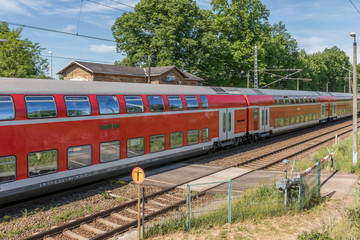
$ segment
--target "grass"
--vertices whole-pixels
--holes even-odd
[[[277,190],[275,184],[273,186],[261,185],[252,189],[245,190],[239,198],[233,201],[232,206],[232,223],[238,222],[246,220],[251,220],[255,222],[270,216],[280,216],[289,212],[298,211],[299,208],[298,201],[292,204],[287,208],[284,207],[284,197],[283,193]],[[199,230],[206,230],[216,226],[225,226],[228,222],[228,214],[227,203],[217,209],[200,215],[191,219],[191,231],[194,233]],[[180,218],[165,220],[165,222],[154,226],[147,229],[146,234],[147,237],[164,234],[177,231],[187,231],[186,223],[188,219],[183,214]],[[218,236],[222,239],[226,239],[227,233],[223,232]],[[245,227],[238,231],[249,231]]]
[[[301,171],[306,169],[326,156],[331,152],[335,152],[334,161],[334,170],[347,173],[356,173],[358,176],[360,173],[360,165],[353,166],[352,159],[352,135],[341,141],[337,144],[334,144],[329,147],[324,147],[314,154],[308,160],[302,159],[296,163],[297,169]],[[323,163],[323,167],[328,170],[330,170],[330,158]],[[360,155],[358,155],[358,162],[360,162]]]
[[[54,222],[57,222],[64,221],[81,217],[87,214],[90,214],[94,212],[94,209],[91,207],[87,206],[85,207],[68,211],[62,214],[54,216],[53,218]]]

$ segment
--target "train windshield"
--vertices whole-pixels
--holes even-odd
[[[15,118],[15,113],[14,106],[13,102],[12,97],[8,96],[0,96],[0,120],[11,120]]]

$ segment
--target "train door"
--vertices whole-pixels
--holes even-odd
[[[338,116],[336,114],[336,103],[333,103],[333,109],[332,107],[333,112],[332,110],[332,116],[334,117]]]
[[[260,115],[259,128],[259,132],[261,133],[270,131],[270,107],[266,106],[262,106],[264,107],[260,107]]]
[[[325,113],[325,105],[323,102],[321,105],[321,115],[320,119],[322,120],[326,118]]]
[[[234,109],[229,108],[227,109],[220,109],[219,112],[219,140],[221,141],[231,139],[235,137],[234,130]]]

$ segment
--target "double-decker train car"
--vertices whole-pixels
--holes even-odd
[[[64,81],[55,80],[0,78],[0,204],[81,184],[131,171],[135,165],[144,167],[177,160],[204,153],[215,147],[222,147],[250,140],[256,140],[270,135],[351,115],[352,94],[230,88],[126,83]]]

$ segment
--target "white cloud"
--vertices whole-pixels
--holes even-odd
[[[77,28],[77,26],[69,24],[70,25],[66,25],[63,29],[62,27],[62,31],[67,32],[73,32],[74,33]]]
[[[115,46],[100,44],[102,45],[91,45],[90,47],[90,51],[98,53],[105,53],[112,52],[116,52],[116,48]]]
[[[40,0],[17,0],[19,1],[11,0],[0,0],[0,4],[1,8],[0,9],[0,13],[4,15],[14,14],[18,14],[27,16],[31,16],[34,14],[30,13],[34,10],[43,10],[47,7],[51,6],[51,5],[48,1]]]

